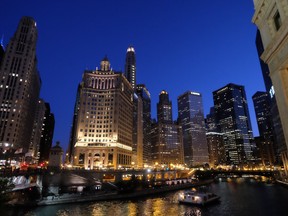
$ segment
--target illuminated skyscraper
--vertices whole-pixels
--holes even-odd
[[[200,93],[188,91],[178,97],[178,120],[182,128],[183,134],[184,156],[185,162],[188,166],[201,165],[209,162],[208,155],[208,150],[205,125],[203,107],[202,101],[202,97]]]
[[[131,85],[122,73],[118,73],[110,69],[110,62],[106,56],[101,62],[101,66],[100,70],[90,71],[86,70],[83,75],[82,81],[78,89],[76,104],[77,109],[74,115],[75,119],[73,128],[74,132],[75,142],[73,146],[73,161],[74,165],[82,167],[86,169],[98,169],[104,167],[110,167],[114,168],[125,167],[131,167],[133,122],[133,90]]]
[[[131,84],[134,90],[136,89],[136,57],[134,47],[130,46],[131,47],[128,47],[126,55],[125,72],[125,76],[127,79]]]
[[[14,35],[11,39],[8,45],[3,58],[0,70],[0,78],[1,82],[0,87],[0,147],[7,146],[24,153],[28,151],[33,127],[34,117],[39,95],[41,83],[37,68],[36,50],[37,32],[36,23],[31,17],[23,17],[20,21],[17,29]]]
[[[220,130],[220,132],[224,134],[224,139],[226,156],[226,160],[228,164],[240,165],[244,165],[250,163],[254,163],[254,159],[253,155],[254,153],[255,145],[253,141],[253,135],[251,127],[250,119],[247,102],[245,90],[243,86],[233,84],[229,84],[213,92],[213,96],[215,111],[216,120]]]
[[[182,129],[180,125],[173,123],[172,118],[172,104],[170,100],[169,102],[169,97],[168,92],[163,90],[159,96],[159,103],[157,103],[157,110],[158,122],[153,122],[151,129],[152,158],[153,164],[158,164],[162,166],[168,166],[171,164],[184,164],[183,151],[183,144]]]

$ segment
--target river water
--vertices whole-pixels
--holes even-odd
[[[25,209],[26,208],[0,208],[1,216],[16,215],[35,216],[91,216],[138,216],[188,216],[192,215],[203,216],[208,216],[212,215],[219,216],[268,216],[288,216],[288,189],[276,184],[269,184],[258,182],[253,179],[238,178],[223,182],[212,183],[207,189],[221,196],[221,201],[204,207],[197,207],[190,205],[178,204],[177,198],[180,191],[176,191],[155,196],[132,200],[109,201],[82,203],[49,206]]]

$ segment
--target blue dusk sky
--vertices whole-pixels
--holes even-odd
[[[5,47],[16,30],[18,23],[22,16],[32,16],[37,23],[38,33],[37,51],[38,67],[42,79],[41,98],[50,103],[51,109],[56,119],[53,144],[58,140],[66,150],[69,141],[69,137],[77,88],[85,69],[94,69],[100,65],[100,61],[107,55],[114,70],[124,71],[126,50],[129,45],[133,45],[136,51],[137,71],[137,84],[144,83],[151,93],[152,105],[152,117],[156,118],[156,105],[160,91],[167,90],[173,105],[173,119],[177,120],[177,97],[188,90],[200,92],[203,98],[204,111],[205,117],[213,103],[213,92],[229,83],[233,83],[245,86],[254,136],[258,135],[252,96],[257,91],[264,91],[264,85],[255,44],[256,26],[251,22],[254,12],[253,0],[136,0],[107,0],[103,1],[95,0],[52,0],[48,1],[24,0],[1,0],[0,35],[4,35],[4,45]]]

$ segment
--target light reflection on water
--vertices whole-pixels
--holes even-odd
[[[221,196],[221,202],[210,205],[206,207],[197,207],[189,205],[178,204],[177,198],[180,191],[173,192],[157,196],[131,200],[80,203],[40,207],[32,209],[20,210],[13,209],[13,210],[3,214],[1,208],[1,215],[5,215],[46,216],[54,215],[61,216],[136,216],[208,216],[212,215],[231,216],[255,215],[268,216],[268,215],[287,216],[287,211],[288,189],[282,187],[278,185],[269,185],[255,181],[251,181],[246,179],[232,179],[230,182],[224,182],[214,183],[210,185],[209,190]]]

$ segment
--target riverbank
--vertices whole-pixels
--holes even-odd
[[[213,180],[206,180],[201,182],[193,183],[186,183],[174,185],[164,186],[157,188],[150,188],[143,190],[126,193],[111,192],[107,193],[104,192],[91,195],[77,194],[64,194],[60,196],[49,196],[37,201],[34,205],[42,206],[49,205],[53,205],[69,203],[89,202],[92,201],[107,201],[125,199],[130,199],[147,196],[155,195],[168,192],[200,186],[209,184],[213,182]]]

